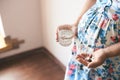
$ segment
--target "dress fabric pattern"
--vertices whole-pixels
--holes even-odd
[[[120,80],[120,56],[115,57],[106,59],[104,63],[100,66],[96,68],[88,68],[79,62],[75,59],[76,55],[82,53],[87,53],[89,54],[101,48],[104,48],[113,44],[120,42],[120,0],[97,0],[96,4],[91,7],[84,15],[78,25],[78,39],[75,39],[74,42],[70,59],[69,64],[68,64],[64,80]]]

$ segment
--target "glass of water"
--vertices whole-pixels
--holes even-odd
[[[62,25],[58,27],[58,40],[60,45],[64,46],[68,46],[72,43],[72,39],[74,35],[74,32],[72,30],[72,25]]]

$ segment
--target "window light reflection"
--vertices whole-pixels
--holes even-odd
[[[5,33],[3,27],[1,16],[0,14],[0,49],[1,49],[7,46],[4,39],[5,37]]]

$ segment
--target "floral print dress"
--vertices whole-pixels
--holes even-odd
[[[120,42],[120,0],[97,0],[96,4],[91,7],[84,15],[79,23],[78,28],[78,39],[75,39],[74,42],[74,46],[73,46],[71,55],[69,63],[67,67],[67,68],[64,80],[120,80],[120,56],[115,57],[106,59],[104,63],[100,66],[96,68],[89,68],[85,66],[76,60],[75,58],[77,54],[84,53],[84,52],[89,54],[101,48],[104,48],[113,44]]]

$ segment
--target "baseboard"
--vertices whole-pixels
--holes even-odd
[[[41,47],[41,50],[45,53],[57,64],[58,64],[65,72],[66,68],[54,55],[49,51],[45,48],[43,47]]]
[[[25,51],[18,53],[17,53],[13,55],[2,58],[0,58],[0,63],[2,63],[10,60],[14,60],[18,58],[22,58],[33,54],[35,54],[31,52],[39,50],[42,48],[40,47],[41,48],[30,49],[32,50]]]
[[[14,60],[20,58],[24,58],[22,57],[28,56],[34,54],[31,52],[39,50],[42,52],[43,52],[47,55],[57,64],[65,71],[66,68],[65,67],[55,56],[54,57],[52,53],[49,52],[51,51],[49,51],[45,48],[43,47],[39,47],[41,48],[38,48],[30,50],[23,52],[22,52],[19,54],[13,55],[8,57],[2,58],[0,60],[0,64],[10,60]]]

